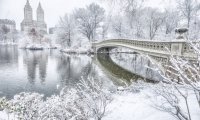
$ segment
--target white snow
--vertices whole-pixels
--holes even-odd
[[[57,47],[57,45],[43,44],[27,44],[27,45],[22,47],[21,45],[21,48],[28,49],[33,49],[37,50],[44,49],[56,49]]]
[[[152,89],[155,85],[153,84],[148,84],[142,83],[144,84],[135,84],[133,85],[137,87],[136,88],[132,86],[125,89],[127,90],[123,91],[117,91],[119,92],[113,94],[113,101],[109,104],[108,105],[106,111],[106,116],[103,117],[102,120],[175,120],[177,119],[170,114],[169,113],[160,111],[153,107],[156,102],[162,102],[161,99],[156,99]],[[194,96],[189,99],[191,105],[190,108],[192,115],[192,119],[195,120],[199,120],[200,116],[199,113],[200,111],[197,104],[196,103]],[[0,113],[0,120],[13,120],[16,116],[13,115],[15,114],[10,114],[9,117],[11,119],[8,119],[8,116],[5,111],[1,112]],[[132,89],[136,89],[139,91],[134,92],[130,90]],[[142,85],[142,88],[141,86],[137,85]],[[149,86],[151,87],[146,87]],[[52,106],[54,105],[53,103]]]
[[[17,45],[17,43],[11,42],[0,42],[0,45]]]
[[[14,114],[8,114],[4,111],[0,111],[0,120],[18,120]]]
[[[83,48],[75,49],[71,48],[73,49],[69,49],[65,48],[67,49],[61,49],[60,51],[65,53],[69,53],[82,54],[86,54],[90,53],[90,50],[88,49]]]
[[[141,91],[141,93],[130,93],[122,92],[122,94],[118,94],[114,95],[114,99],[112,103],[108,106],[108,111],[109,111],[108,115],[102,120],[177,120],[169,114],[164,112],[159,111],[153,107],[150,105],[152,105],[151,100],[147,94],[148,92],[149,94],[148,90],[143,90],[145,91]]]

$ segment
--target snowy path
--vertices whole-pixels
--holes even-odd
[[[143,92],[145,92],[144,90],[141,94],[139,93],[131,93],[120,95],[115,95],[114,97],[114,101],[107,107],[109,107],[109,111],[113,111],[109,113],[108,114],[103,120],[176,120],[176,119],[167,113],[159,111],[150,106],[151,103],[150,100],[146,94]]]

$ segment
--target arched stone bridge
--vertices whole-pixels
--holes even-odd
[[[193,49],[189,46],[187,42],[183,40],[165,41],[139,40],[135,40],[119,39],[109,39],[111,40],[107,40],[100,42],[96,42],[92,43],[92,46],[96,53],[100,53],[103,50],[107,50],[118,47],[123,47],[131,49],[135,52],[148,55],[152,58],[158,62],[165,63],[167,63],[171,54],[191,60],[195,60],[197,57],[197,56],[193,51]]]

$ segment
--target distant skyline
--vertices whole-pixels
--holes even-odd
[[[29,0],[33,10],[33,18],[36,19],[36,10],[39,3],[40,1],[45,13],[45,20],[48,26],[48,28],[51,27],[53,27],[58,23],[60,16],[64,16],[65,13],[71,13],[74,8],[83,7],[95,1],[95,0],[56,0]],[[0,19],[10,19],[15,20],[17,25],[17,29],[20,29],[20,24],[22,21],[24,17],[24,5],[25,5],[27,0],[0,0]]]
[[[58,0],[29,0],[31,5],[33,9],[33,18],[36,19],[36,10],[39,3],[40,1],[45,13],[45,20],[49,29],[49,27],[54,27],[58,22],[60,17],[63,16],[64,16],[65,13],[72,13],[75,8],[79,8],[84,7],[87,5],[88,5],[93,2],[98,3],[104,7],[105,9],[106,7],[101,0]],[[17,25],[17,29],[20,30],[20,24],[22,21],[24,17],[24,15],[23,10],[27,0],[0,0],[0,19],[10,19],[15,20],[15,21]],[[165,6],[165,5],[173,2],[175,0],[146,0],[145,5],[146,6],[161,8]]]

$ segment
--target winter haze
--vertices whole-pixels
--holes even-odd
[[[65,13],[69,13],[73,11],[74,8],[78,8],[87,5],[92,2],[95,2],[95,0],[30,0],[30,3],[32,7],[33,11],[33,16],[35,20],[36,14],[36,10],[39,3],[40,1],[43,8],[44,8],[45,14],[45,20],[47,23],[49,28],[50,27],[54,27],[57,23],[59,19],[59,17],[64,15]],[[24,5],[26,4],[26,0],[0,0],[0,18],[4,19],[2,18],[12,19],[16,20],[17,26],[19,29],[19,25],[23,19],[24,12],[23,14]]]
[[[0,120],[200,120],[200,0],[0,0]]]
[[[79,8],[89,4],[93,2],[98,2],[96,3],[104,4],[100,1],[96,0],[30,0],[30,3],[33,9],[33,16],[35,19],[36,15],[36,10],[39,2],[41,2],[43,9],[44,7],[45,15],[45,20],[47,23],[48,27],[54,27],[58,22],[59,18],[65,14],[66,13],[72,13],[75,8]],[[17,24],[17,28],[19,29],[19,25],[23,19],[23,11],[26,0],[0,0],[0,18],[3,19],[11,19],[15,20]],[[145,4],[146,6],[155,7],[162,9],[164,9],[165,6],[172,4],[174,0],[145,0]],[[108,8],[108,5],[101,5],[105,8],[109,10],[111,10],[110,5]]]

